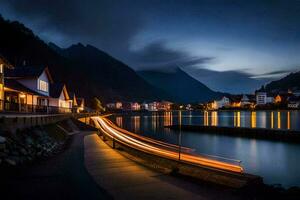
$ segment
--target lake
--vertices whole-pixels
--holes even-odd
[[[182,145],[187,147],[194,148],[196,153],[212,155],[241,160],[244,168],[245,172],[262,176],[266,184],[281,184],[285,187],[300,186],[300,144],[296,144],[273,141],[235,137],[194,132],[182,131]],[[112,121],[120,127],[138,134],[175,144],[178,144],[178,131],[170,130],[163,126],[176,124],[199,125],[221,126],[242,127],[279,129],[300,130],[300,112],[298,111],[220,111],[199,112],[195,111],[176,111],[172,112],[159,112],[119,114],[111,116]]]

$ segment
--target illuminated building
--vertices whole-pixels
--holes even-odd
[[[300,97],[294,96],[295,97],[290,97],[289,100],[287,107],[291,109],[296,109],[300,108]]]
[[[67,89],[66,85],[64,84],[55,83],[50,85],[50,93],[49,104],[50,108],[52,107],[56,107],[58,108],[58,112],[71,112],[73,104],[72,99],[70,99]]]
[[[123,108],[123,106],[122,102],[116,102],[114,103],[110,103],[106,104],[106,106],[108,109],[115,110],[119,110]]]
[[[157,111],[158,109],[158,102],[152,102],[148,104],[148,110],[151,111]]]
[[[140,110],[141,106],[139,103],[135,102],[131,103],[130,102],[131,109],[132,111],[136,111]]]
[[[282,97],[280,95],[276,95],[275,99],[274,97],[274,102],[277,103],[281,103],[282,101]]]
[[[158,102],[157,105],[157,110],[163,111],[167,111],[171,110],[171,105],[174,103],[166,101],[161,101],[163,102]]]
[[[0,71],[1,77],[0,94],[1,110],[17,112],[34,113],[46,113],[69,112],[73,111],[73,100],[75,96],[70,97],[65,84],[59,84],[54,82],[49,70],[47,66],[25,66],[15,67],[9,66],[4,69],[5,64],[1,58],[0,60]],[[84,100],[80,101],[80,105],[84,105]],[[78,103],[77,101],[74,103]]]
[[[265,92],[258,92],[256,95],[256,104],[259,105],[265,105],[267,102],[267,93]]]
[[[221,100],[216,101],[217,107],[217,109],[220,108],[230,107],[230,99],[227,97],[225,96],[220,99]]]

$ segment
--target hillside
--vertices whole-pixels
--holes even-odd
[[[223,94],[213,91],[203,84],[190,76],[185,72],[179,68],[172,72],[147,71],[141,71],[137,73],[151,84],[169,93],[173,98],[172,100],[175,101],[187,103],[190,102],[203,102],[211,100],[219,97]]]
[[[53,49],[62,56],[77,63],[72,70],[80,71],[78,78],[83,77],[88,78],[89,83],[93,83],[92,87],[86,86],[94,90],[94,88],[100,89],[100,94],[104,92],[110,99],[108,100],[145,100],[149,99],[154,100],[156,99],[167,98],[166,94],[147,83],[147,82],[137,75],[135,71],[125,64],[112,57],[106,53],[90,45],[85,46],[79,43],[80,44],[73,45],[68,48],[63,49],[58,47],[53,44],[49,44]],[[84,81],[80,83],[84,83]]]
[[[85,46],[78,44],[66,49],[61,49],[53,44],[49,45],[45,43],[29,29],[19,22],[12,22],[5,20],[0,15],[0,53],[5,57],[15,66],[26,64],[34,66],[39,65],[47,65],[56,81],[65,82],[71,91],[73,91],[84,97],[89,99],[96,96],[105,101],[118,100],[126,100],[130,101],[139,100],[151,100],[155,99],[166,98],[167,96],[149,84],[136,74],[133,70],[123,63],[96,48],[89,45]]]
[[[289,89],[296,90],[300,90],[300,72],[296,72],[298,73],[292,73],[285,77],[279,80],[275,81],[273,81],[265,86],[266,91],[273,92],[283,91],[287,91]]]

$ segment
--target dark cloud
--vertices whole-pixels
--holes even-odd
[[[218,61],[222,66],[222,59],[228,62],[231,68],[238,69],[242,68],[234,61],[241,60],[241,66],[250,66],[247,62],[249,57],[257,56],[256,52],[268,52],[274,59],[259,57],[257,64],[270,63],[268,70],[271,71],[274,64],[275,68],[280,58],[284,58],[280,65],[290,66],[299,62],[298,56],[300,40],[300,25],[299,21],[300,15],[300,2],[272,1],[255,0],[251,1],[223,0],[216,1],[198,0],[188,0],[184,1],[176,0],[73,0],[0,0],[0,12],[7,18],[20,21],[30,28],[44,40],[53,42],[61,46],[66,47],[78,42],[91,44],[128,64],[136,70],[147,69],[156,69],[171,70],[179,66],[189,71],[189,73],[214,89],[235,92],[241,91],[244,86],[246,92],[269,80],[270,77],[278,76],[290,70],[285,67],[280,67],[281,70],[253,78],[253,75],[238,71],[231,71],[219,72],[200,68],[205,65],[213,69],[214,62]],[[184,46],[186,41],[195,40],[195,46],[191,45],[190,51],[201,52],[210,52],[209,56],[195,56],[180,48],[176,49],[170,48],[175,40]],[[132,51],[132,47],[137,38],[144,48]],[[216,50],[212,50],[215,43],[219,44]],[[240,52],[236,49],[245,49],[247,53]],[[148,38],[155,42],[149,44]],[[255,69],[261,72],[259,65]],[[226,52],[236,52],[227,55]]]
[[[254,92],[254,90],[259,88],[261,86],[274,79],[268,78],[262,78],[258,79],[250,78],[254,75],[239,71],[226,71],[220,72],[207,69],[202,69],[190,67],[187,68],[185,68],[185,71],[191,75],[193,77],[207,85],[209,87],[217,91],[220,91],[227,92],[235,94],[246,93],[250,93]]]
[[[199,57],[192,56],[186,52],[181,50],[168,48],[164,41],[156,41],[152,43],[137,51],[133,52],[133,56],[134,58],[135,64],[139,70],[152,69],[157,69],[165,71],[168,70],[168,71],[173,70],[179,67],[196,66],[200,66],[209,63],[214,59],[211,57]]]
[[[261,75],[254,76],[254,78],[258,78],[256,79],[267,77],[277,77],[285,75],[292,72],[290,71],[292,70],[276,70],[274,71],[273,71],[265,73],[259,74]],[[300,68],[296,68],[294,69],[298,69]]]
[[[64,38],[58,45],[62,46],[77,42],[90,43],[104,50],[117,55],[122,51],[127,51],[130,41],[143,26],[142,20],[141,10],[135,8],[139,3],[130,4],[126,1],[108,0],[88,0],[84,2],[81,0],[61,0],[57,1],[49,0],[34,1],[26,0],[2,0],[2,3],[8,7],[14,14],[17,19],[27,22],[32,25],[36,32],[40,32],[50,39],[54,39],[55,36],[60,35]]]

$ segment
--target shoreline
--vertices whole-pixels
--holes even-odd
[[[262,128],[255,128],[233,127],[225,127],[211,126],[189,125],[171,125],[169,126],[165,126],[165,128],[170,128],[168,129],[176,130],[196,132],[200,134],[202,133],[220,135],[225,135],[233,137],[240,137],[251,138],[269,140],[286,142],[293,143],[300,143],[300,131],[292,130],[278,130]]]

